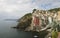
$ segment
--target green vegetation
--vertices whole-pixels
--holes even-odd
[[[51,12],[55,11],[56,12],[60,10],[60,8],[55,8],[53,9],[47,10]]]
[[[57,38],[58,36],[58,32],[54,30],[52,32],[52,38]]]

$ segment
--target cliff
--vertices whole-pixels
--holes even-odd
[[[16,28],[19,29],[24,30],[30,26],[31,25],[32,15],[32,14],[35,10],[35,8],[32,13],[31,13],[26,14],[17,21],[19,22]],[[51,9],[47,11],[53,12],[53,11],[57,12],[60,11],[60,8],[53,8],[55,9]]]
[[[19,24],[18,22],[17,29],[25,30],[28,26],[29,27],[30,26],[32,18],[31,15],[32,17],[32,13],[29,13],[25,15],[18,20]]]

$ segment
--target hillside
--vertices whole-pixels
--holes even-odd
[[[60,11],[60,8],[56,8],[52,9],[47,10],[51,12],[56,11],[54,12]]]
[[[18,22],[19,22],[17,26],[17,29],[21,29],[24,30],[31,25],[32,15],[32,14],[36,9],[34,9],[32,13],[30,13],[26,14],[20,18],[19,18]],[[60,8],[53,8],[55,9],[51,9],[47,11],[54,12],[52,11],[58,12],[60,9]]]
[[[19,29],[26,30],[24,29],[28,27],[29,26],[30,26],[32,18],[31,16],[33,15],[30,13],[29,13],[25,15],[18,20],[19,24],[18,22],[17,28]]]

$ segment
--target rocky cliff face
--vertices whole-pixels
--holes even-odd
[[[17,21],[20,23],[18,23],[17,28],[20,29],[24,30],[28,27],[30,26],[32,18],[31,15],[32,17],[32,13],[29,13],[25,15]]]
[[[18,24],[16,28],[19,29],[24,30],[30,26],[31,25],[32,17],[32,13],[29,13],[25,15],[18,20],[19,23]],[[47,11],[53,12],[53,11],[57,12],[60,11],[60,8],[54,8],[56,9],[51,9]],[[34,12],[36,9],[33,10],[33,11]]]

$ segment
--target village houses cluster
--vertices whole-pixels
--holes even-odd
[[[31,30],[38,31],[42,31],[47,29],[48,28],[53,26],[53,24],[52,24],[54,21],[59,21],[60,19],[58,20],[59,16],[58,14],[59,12],[58,13],[54,11],[52,12],[45,10],[40,10],[34,9],[32,15],[32,21],[31,26]]]

